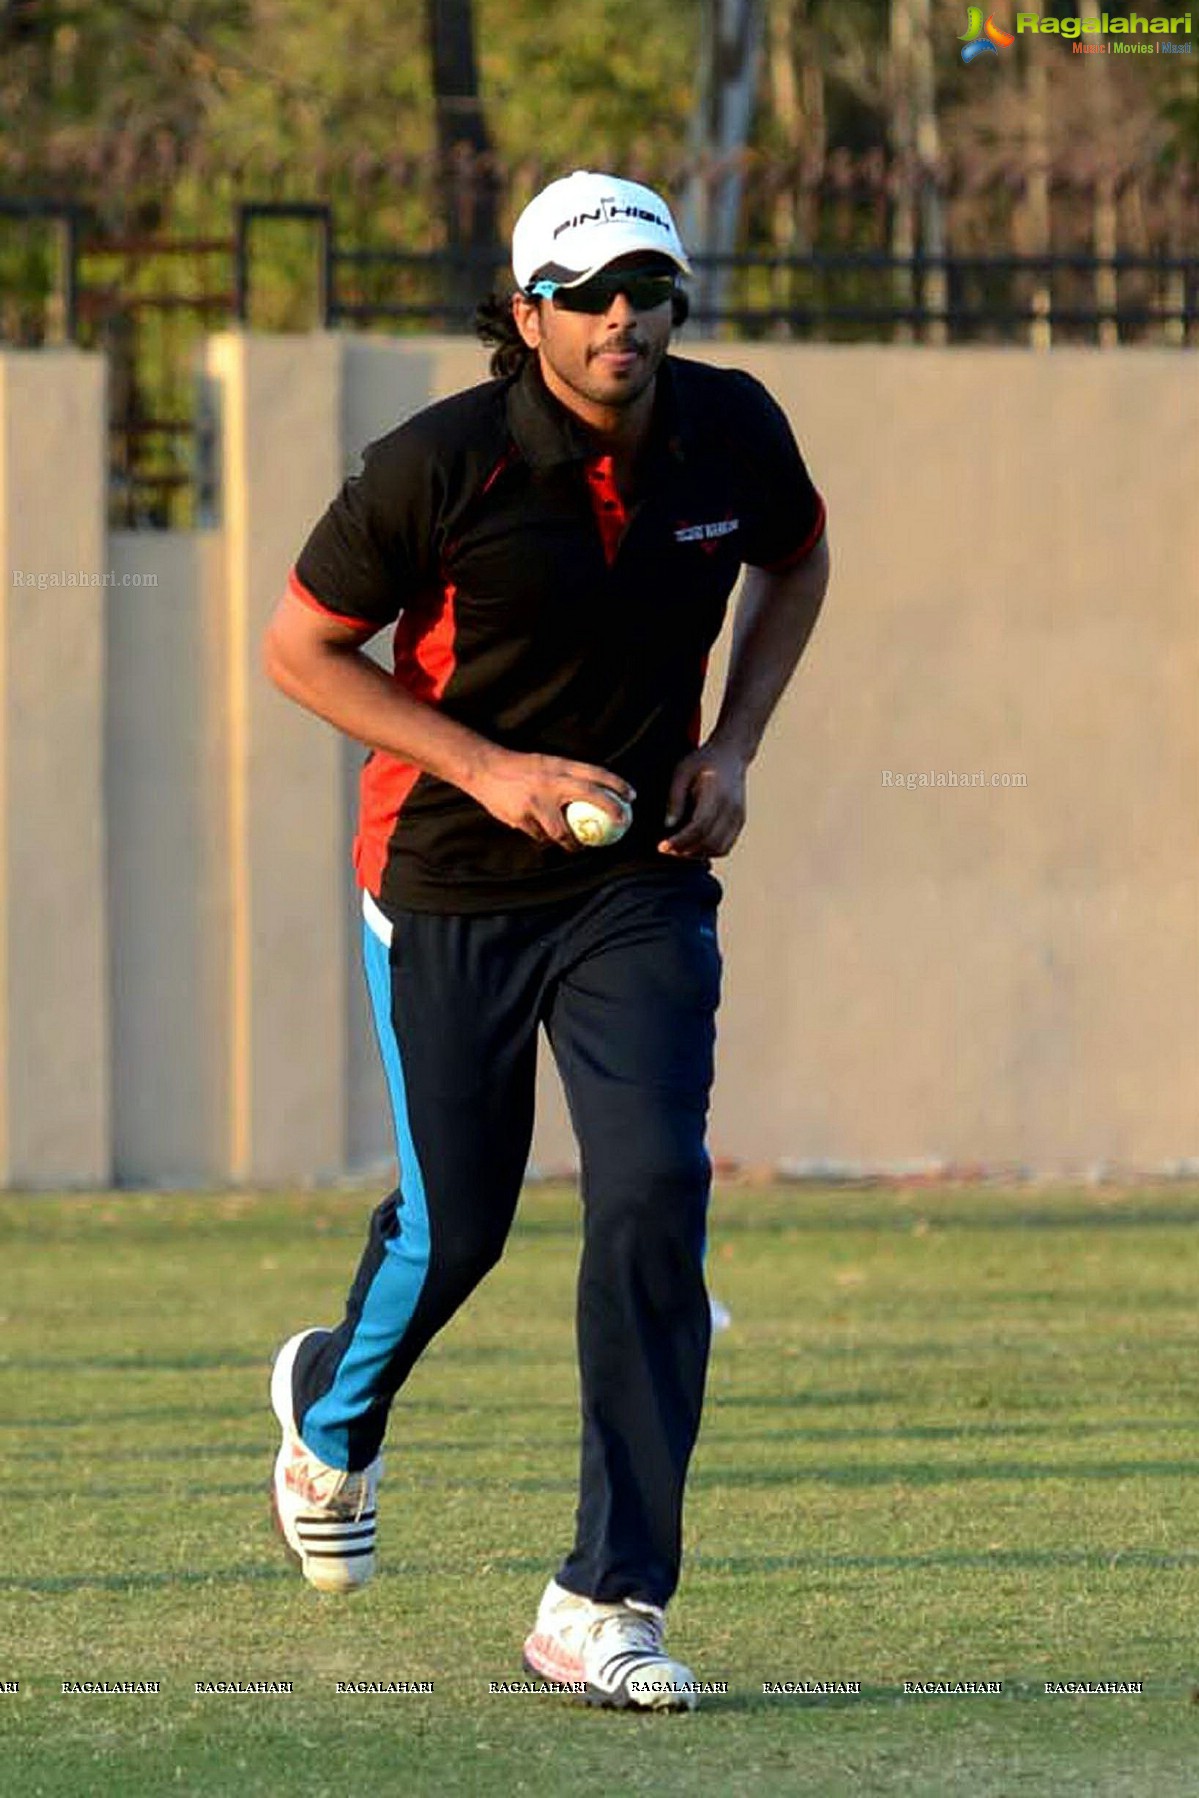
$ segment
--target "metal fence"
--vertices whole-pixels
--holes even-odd
[[[1199,176],[1188,168],[1119,170],[1098,161],[1011,171],[984,163],[930,167],[837,152],[818,165],[773,163],[742,170],[744,249],[722,260],[697,254],[690,334],[736,338],[1051,345],[1199,345]],[[116,232],[88,208],[58,199],[0,198],[0,341],[21,344],[72,342],[106,351],[110,360],[110,516],[121,527],[188,526],[204,517],[205,418],[197,403],[195,351],[205,333],[235,323],[261,328],[469,332],[476,299],[507,276],[502,247],[402,247],[379,239],[360,193],[349,225],[346,208],[324,202],[242,201],[227,214],[224,234],[181,237]],[[509,211],[524,197],[521,182],[508,182]]]

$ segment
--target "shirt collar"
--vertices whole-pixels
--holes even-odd
[[[515,443],[522,456],[535,470],[546,470],[565,462],[586,460],[594,454],[592,443],[568,410],[550,393],[543,380],[537,358],[533,354],[509,388],[506,401],[508,423]],[[666,356],[659,368],[656,382],[650,453],[665,451],[672,459],[683,459],[687,433],[672,366],[673,358]]]

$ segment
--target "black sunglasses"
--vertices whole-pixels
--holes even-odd
[[[534,297],[547,298],[558,309],[600,316],[607,311],[618,294],[623,294],[634,311],[653,310],[669,301],[675,290],[675,277],[669,272],[627,271],[602,271],[578,287],[565,287],[546,279],[533,283],[529,291]]]

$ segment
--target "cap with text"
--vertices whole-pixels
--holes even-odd
[[[619,257],[637,252],[656,253],[669,259],[684,275],[692,273],[668,205],[654,191],[638,183],[594,171],[581,170],[552,182],[529,202],[515,224],[512,242],[512,268],[518,286],[527,292],[536,280],[549,280],[562,287],[578,286]]]

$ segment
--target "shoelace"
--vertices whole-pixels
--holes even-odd
[[[341,1519],[358,1521],[369,1507],[372,1497],[372,1482],[369,1470],[350,1472],[331,1468],[308,1457],[303,1464],[304,1479],[321,1507],[332,1512]]]
[[[661,1619],[651,1612],[641,1612],[626,1606],[598,1618],[591,1625],[587,1633],[599,1644],[607,1634],[614,1638],[608,1646],[613,1650],[641,1650],[656,1654],[663,1654],[663,1627]]]

